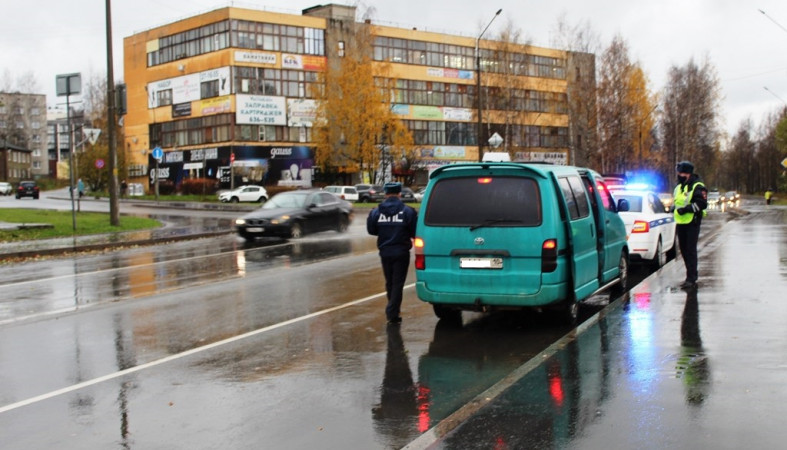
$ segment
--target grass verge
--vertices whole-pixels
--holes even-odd
[[[76,213],[76,231],[73,230],[72,211],[17,209],[0,209],[0,222],[6,222],[18,224],[44,223],[51,224],[53,228],[38,228],[15,230],[0,230],[0,242],[9,242],[51,238],[66,237],[115,232],[132,231],[155,228],[161,226],[160,222],[154,219],[130,216],[120,216],[120,226],[111,226],[108,213],[82,212]]]

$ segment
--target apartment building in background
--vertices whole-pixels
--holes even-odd
[[[48,175],[48,163],[46,121],[46,96],[39,94],[13,93],[0,92],[0,141],[5,149],[10,151],[5,154],[13,159],[5,165],[10,171],[10,180],[31,179]]]
[[[279,185],[310,186],[315,172],[312,129],[317,111],[313,93],[320,73],[336,58],[342,57],[356,24],[356,7],[331,4],[305,9],[301,15],[229,7],[222,8],[139,33],[124,39],[124,77],[127,88],[127,113],[123,119],[129,182],[168,180],[176,184],[190,177],[216,178],[229,187],[231,174],[240,182]],[[398,28],[367,22],[374,37],[373,64],[385,64],[396,85],[392,109],[411,131],[424,171],[447,163],[478,161],[477,104],[475,57],[476,38],[412,29]],[[570,145],[581,145],[581,136],[571,137],[568,97],[572,84],[594,74],[594,55],[481,39],[482,89],[482,145],[495,134],[503,138],[503,147],[517,161],[545,161],[557,164],[570,164]],[[152,155],[160,151],[164,155],[157,161]],[[360,181],[362,174],[352,174],[355,181]]]

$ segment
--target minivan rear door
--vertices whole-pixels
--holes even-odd
[[[568,215],[568,225],[570,233],[570,252],[574,290],[576,299],[584,299],[600,287],[598,279],[599,271],[599,254],[597,246],[597,230],[594,215],[583,183],[578,175],[560,176],[557,181],[564,200]]]
[[[421,232],[425,241],[428,287],[434,291],[446,293],[472,293],[483,299],[485,295],[509,296],[534,295],[541,290],[541,266],[542,244],[546,238],[555,238],[554,234],[545,235],[542,226],[541,190],[537,179],[521,175],[522,168],[510,173],[492,176],[480,171],[470,176],[448,177],[437,180],[432,187],[427,201],[421,212],[426,232]]]

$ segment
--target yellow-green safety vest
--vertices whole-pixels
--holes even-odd
[[[691,186],[691,190],[687,191],[688,187],[681,184],[678,184],[675,189],[673,194],[674,202],[674,217],[676,224],[682,225],[691,223],[694,217],[694,211],[681,214],[678,213],[678,209],[689,204],[694,192],[694,190],[698,185],[704,187],[704,183],[697,181]],[[708,213],[704,210],[702,211],[703,217]]]

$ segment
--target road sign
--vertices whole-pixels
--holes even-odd
[[[102,159],[96,159],[95,163],[95,167],[98,169],[102,169],[104,167],[105,163],[106,162]]]
[[[781,161],[781,165],[786,169],[787,169],[787,158],[785,158],[785,159]]]
[[[84,128],[83,131],[86,138],[87,138],[91,145],[95,144],[101,132],[101,129],[93,128]]]
[[[163,152],[162,148],[157,146],[153,149],[152,154],[153,158],[158,159],[156,160],[161,160],[163,156]]]
[[[488,139],[488,143],[494,148],[497,148],[503,142],[503,138],[496,132]]]

